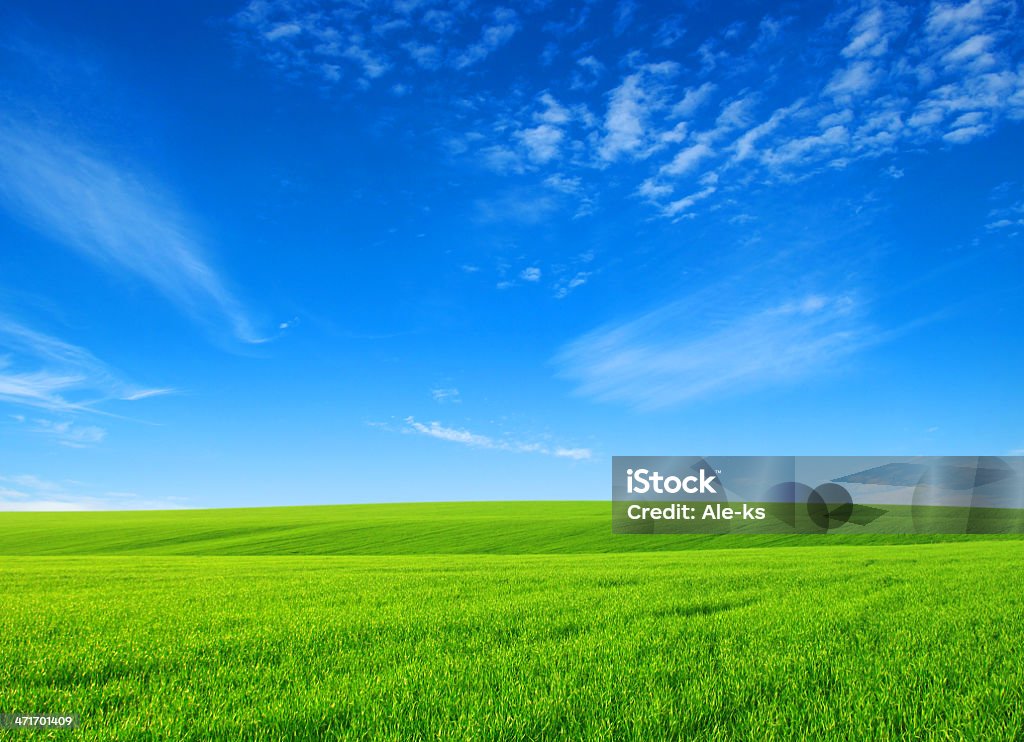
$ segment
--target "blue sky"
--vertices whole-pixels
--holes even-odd
[[[499,5],[439,0],[347,3],[256,0],[246,3],[105,4],[13,2],[0,13],[0,509],[191,507],[415,500],[608,497],[611,455],[1007,454],[1024,450],[1024,259],[1024,37],[1020,2],[711,3],[545,2]]]

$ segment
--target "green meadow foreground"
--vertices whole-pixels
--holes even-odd
[[[81,729],[49,736],[96,739],[721,739],[863,739],[1021,740],[1024,734],[1024,541],[1008,538],[936,543],[855,542],[839,543],[839,537],[611,537],[605,502],[591,524],[587,505],[542,504],[464,506],[474,532],[444,504],[428,525],[405,522],[394,508],[306,508],[220,512],[199,513],[0,515],[0,712],[80,713]],[[293,535],[292,550],[306,556],[272,556],[289,553],[282,532]],[[547,526],[559,511],[568,527]],[[12,738],[44,734],[7,731]]]

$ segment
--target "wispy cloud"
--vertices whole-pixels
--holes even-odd
[[[633,23],[637,7],[635,0],[620,0],[615,6],[613,31],[616,36],[622,35]]]
[[[556,360],[565,376],[577,382],[579,393],[599,399],[619,401],[641,409],[661,408],[701,398],[738,393],[770,385],[787,383],[833,369],[838,361],[860,350],[873,341],[856,298],[845,295],[810,294],[798,300],[750,306],[727,313],[715,313],[696,299],[675,303],[628,322],[611,324],[591,332],[566,346]],[[710,328],[703,331],[685,328]]]
[[[447,388],[436,388],[431,390],[431,396],[436,402],[443,403],[459,403],[461,400],[459,389],[452,387]]]
[[[559,299],[563,299],[576,289],[586,284],[591,274],[589,271],[579,271],[570,277],[556,283],[555,290],[555,298]]]
[[[364,47],[362,38],[354,34],[350,39],[349,46],[342,52],[342,56],[356,63],[361,67],[366,78],[375,79],[382,76],[388,71],[390,64],[381,57]]]
[[[500,142],[489,142],[483,134],[473,131],[452,138],[448,145],[455,153],[466,153],[472,149],[478,151],[480,164],[498,174],[520,174],[539,171],[561,160],[564,154],[563,150],[574,142],[570,129],[580,129],[587,115],[583,109],[571,110],[563,106],[553,95],[545,91],[539,95],[514,116],[515,123],[507,122],[508,132]]]
[[[679,100],[672,106],[672,114],[681,119],[689,119],[696,115],[698,111],[711,97],[716,87],[714,83],[709,82],[705,82],[697,87],[689,87],[684,90]]]
[[[559,200],[555,194],[534,189],[514,188],[490,198],[483,198],[476,201],[475,205],[478,219],[483,222],[510,222],[526,224],[538,224],[559,208]]]
[[[679,72],[679,65],[673,62],[664,62],[656,64],[647,64],[625,77],[617,87],[610,91],[607,111],[604,118],[603,131],[597,151],[598,158],[605,162],[612,162],[625,155],[645,157],[656,140],[653,118],[656,113],[665,109],[669,102],[667,95],[666,80]]]
[[[72,481],[49,481],[33,475],[22,474],[18,475],[0,475],[0,511],[77,511],[175,509],[187,507],[187,501],[182,498],[150,499],[131,492],[109,491]]]
[[[510,7],[497,7],[488,11],[470,4],[458,3],[446,8],[436,7],[434,3],[370,3],[349,5],[341,11],[322,2],[296,3],[289,0],[251,0],[232,19],[243,44],[257,51],[264,60],[291,78],[312,78],[333,86],[354,80],[357,88],[368,87],[378,79],[407,70],[406,59],[412,61],[415,68],[432,72],[444,70],[463,71],[481,64],[513,38],[521,27],[518,13]]]
[[[371,71],[356,70],[357,89],[401,74],[401,88],[429,96],[439,89],[447,100],[433,100],[449,154],[515,180],[519,194],[538,184],[579,199],[576,217],[594,214],[601,190],[635,178],[634,192],[662,216],[676,220],[714,209],[750,184],[773,185],[801,179],[860,160],[889,157],[929,147],[964,146],[1024,117],[1024,79],[1017,4],[1003,0],[975,0],[914,5],[883,0],[840,3],[823,21],[765,17],[758,23],[733,23],[711,31],[703,41],[687,36],[689,53],[680,42],[687,18],[625,1],[604,9],[606,25],[599,31],[587,20],[599,12],[587,7],[554,21],[544,3],[494,10],[462,3],[356,4],[341,14],[316,1],[253,0],[235,19],[246,40],[286,75],[335,82],[347,80],[343,65],[361,64],[359,55],[345,54],[353,37],[381,63]],[[499,63],[500,49],[514,37],[539,33],[555,37],[536,61],[525,57],[520,81],[511,91],[490,89],[487,76],[473,73]],[[483,195],[477,209],[488,218],[499,213],[527,223],[540,223],[571,204],[571,199],[505,197]],[[618,32],[629,36],[629,50],[611,54]],[[562,43],[586,29],[591,35],[571,51]],[[559,71],[551,61],[561,54],[571,61]],[[810,65],[797,49],[813,50],[814,64]]]
[[[985,226],[988,231],[1005,233],[1012,236],[1020,234],[1024,225],[1024,200],[1020,196],[1021,189],[1019,185],[1015,188],[1010,183],[1004,188],[997,189],[993,196],[999,205],[989,211],[988,220]]]
[[[410,416],[404,419],[401,432],[430,437],[475,448],[504,451],[516,453],[532,453],[576,460],[584,460],[592,458],[592,452],[589,448],[554,446],[544,443],[519,441],[507,438],[496,438],[463,429],[445,426],[435,420],[426,425]]]
[[[144,389],[132,392],[120,398],[124,401],[136,401],[157,396],[162,396],[170,394],[174,394],[176,390],[169,388],[157,388],[153,389]]]
[[[491,21],[482,30],[479,40],[454,57],[454,65],[456,69],[462,69],[475,64],[485,59],[496,50],[508,42],[519,28],[516,12],[507,8],[498,8],[493,11]]]
[[[707,185],[700,190],[666,204],[662,210],[662,214],[669,217],[675,217],[688,211],[697,203],[709,197],[716,192],[717,188],[713,185]]]
[[[68,420],[62,421],[57,421],[45,419],[38,419],[32,424],[31,431],[53,437],[62,445],[72,448],[86,448],[100,444],[105,438],[108,432],[103,428],[93,425],[80,425]]]
[[[842,167],[854,160],[919,148],[930,143],[961,145],[992,132],[1000,120],[1024,120],[1024,72],[1012,28],[1020,21],[1008,3],[975,0],[964,5],[934,3],[924,12],[882,0],[844,9],[834,17],[835,26],[848,28],[840,46],[833,52],[834,66],[806,76],[797,98],[756,123],[757,104],[748,96],[724,102],[714,127],[684,137],[671,160],[660,168],[660,180],[646,182],[639,192],[672,216],[662,200],[670,197],[674,184],[714,174],[721,190],[754,174],[786,180],[824,167]],[[695,91],[690,88],[677,106],[689,115]],[[731,139],[733,143],[711,149],[708,143]],[[819,34],[818,43],[826,43],[827,32]],[[739,132],[729,135],[723,124]]]
[[[767,186],[798,180],[857,161],[936,147],[961,146],[990,135],[1008,123],[1024,120],[1024,64],[1021,57],[1019,15],[1013,3],[991,0],[911,6],[883,0],[841,4],[818,29],[765,17],[759,25],[735,24],[712,33],[689,64],[677,54],[668,59],[658,42],[658,24],[631,27],[629,32],[652,34],[649,47],[614,59],[601,58],[591,45],[562,81],[546,73],[543,93],[571,115],[566,123],[543,123],[528,106],[477,90],[471,105],[480,114],[462,145],[460,154],[509,177],[536,175],[545,184],[555,175],[596,197],[602,184],[637,176],[636,194],[669,219],[713,208],[754,182]],[[816,64],[808,69],[797,54],[778,54],[781,44],[815,48]],[[580,68],[604,73],[582,79]],[[742,40],[745,52],[730,53]],[[714,73],[715,81],[693,82]]]
[[[65,137],[58,137],[19,125],[0,125],[0,201],[12,215],[105,269],[120,270],[143,279],[189,315],[215,329],[226,325],[235,338],[244,342],[260,342],[244,310],[207,261],[198,236],[191,230],[183,213],[162,196],[158,185],[145,181]]]
[[[123,380],[117,373],[85,349],[39,332],[0,314],[0,401],[36,408],[67,413],[97,411],[101,403],[119,400],[134,401],[171,393],[172,389],[139,387]]]

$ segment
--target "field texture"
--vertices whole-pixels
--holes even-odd
[[[783,546],[653,553],[467,554],[400,556],[4,556],[0,562],[0,712],[80,713],[83,726],[76,732],[50,732],[53,737],[96,739],[668,739],[1021,740],[1024,731],[1024,542],[1013,540],[894,545],[823,545],[820,537],[801,547]],[[47,736],[9,731],[11,738]]]
[[[704,535],[681,538],[677,535],[616,536],[611,533],[611,502],[485,502],[361,505],[205,510],[70,513],[0,513],[0,555],[285,555],[548,554],[645,552],[649,551],[852,544],[917,543],[1024,538],[1021,534],[1002,536],[906,535],[865,532],[850,523],[843,532],[825,536],[787,535]],[[913,529],[908,517],[902,527]]]

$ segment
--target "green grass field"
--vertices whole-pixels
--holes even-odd
[[[851,544],[895,544],[1004,539],[1017,540],[1023,536],[894,535],[879,532],[861,533],[851,524],[842,532],[826,536],[758,535],[702,535],[684,538],[675,535],[616,536],[611,533],[611,504],[607,501],[526,501],[361,505],[205,510],[54,513],[0,513],[0,555],[351,555],[611,553],[679,550]]]
[[[95,739],[670,739],[1024,740],[1024,541],[1013,538],[884,537],[750,537],[611,536],[608,503],[478,503],[461,505],[377,506],[146,513],[0,514],[0,712],[80,713],[83,725],[76,732],[6,732],[11,738],[56,737]]]

